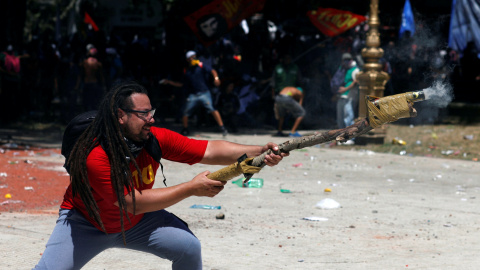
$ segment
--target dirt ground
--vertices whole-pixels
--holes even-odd
[[[340,146],[325,144],[294,151],[278,166],[265,168],[254,176],[265,180],[262,188],[242,188],[231,183],[215,198],[191,197],[167,209],[185,220],[202,243],[203,269],[214,270],[277,269],[476,269],[480,263],[480,214],[478,209],[479,187],[478,183],[479,161],[449,159],[447,155],[437,158],[423,154],[413,155],[396,153],[386,154],[369,150],[371,146]],[[49,148],[9,149],[0,144],[6,151],[0,154],[0,243],[0,269],[31,269],[38,261],[55,224],[58,207],[69,179],[62,167],[63,159],[57,147]],[[111,249],[99,254],[82,269],[128,269],[141,262],[141,269],[171,269],[170,263],[149,254],[123,249]],[[193,166],[163,161],[168,186],[172,186],[191,179],[201,171],[209,170],[213,172],[223,167],[198,164]],[[413,130],[432,137],[428,129],[436,130],[437,138],[443,139],[443,134],[455,134],[458,130],[450,131],[446,128],[400,126],[403,138],[409,144],[414,137]],[[228,135],[231,142],[264,144],[269,141],[280,143],[289,139],[273,137],[269,134]],[[333,209],[322,208],[326,199],[337,201],[341,206]],[[208,210],[190,208],[195,205],[221,206],[221,209]],[[199,138],[222,139],[219,133],[199,134]],[[471,140],[452,135],[460,144]],[[163,187],[161,176],[157,175],[156,187]],[[384,148],[397,147],[386,141]],[[225,219],[216,219],[218,213],[223,213]],[[5,194],[12,194],[10,199],[4,198]]]
[[[404,125],[390,124],[385,126],[386,134],[385,139],[383,144],[356,145],[354,146],[341,146],[341,148],[348,149],[365,149],[376,152],[412,156],[421,156],[438,158],[476,161],[480,161],[480,124],[462,125],[450,125],[446,124],[438,125]]]
[[[65,191],[69,183],[69,177],[61,165],[63,158],[60,154],[60,149],[29,148],[31,149],[19,148],[7,149],[0,147],[0,212],[41,212],[50,211],[57,212]]]

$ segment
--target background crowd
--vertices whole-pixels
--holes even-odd
[[[361,71],[363,64],[361,52],[365,45],[365,36],[369,26],[364,23],[335,38],[327,38],[320,35],[309,35],[293,34],[280,26],[273,27],[258,14],[248,20],[249,32],[239,25],[212,45],[207,47],[193,39],[169,45],[164,39],[156,39],[140,31],[136,33],[89,31],[81,33],[56,41],[52,32],[41,33],[26,44],[6,44],[0,57],[1,77],[0,108],[0,122],[7,123],[20,120],[51,121],[66,123],[78,113],[94,108],[96,100],[100,100],[98,93],[105,93],[116,82],[127,80],[137,81],[147,88],[157,112],[155,116],[157,123],[161,125],[169,120],[180,122],[182,117],[187,94],[185,89],[161,83],[164,79],[180,81],[188,65],[184,54],[190,50],[195,51],[203,67],[216,70],[221,82],[219,86],[214,85],[212,77],[208,80],[214,107],[219,111],[229,132],[234,132],[243,127],[270,127],[273,131],[278,124],[273,109],[275,100],[272,90],[275,84],[275,71],[288,57],[298,70],[298,80],[291,86],[303,89],[303,106],[305,113],[299,129],[337,128],[336,104],[339,95],[331,86],[332,78],[342,62],[342,54],[349,52]],[[395,36],[381,37],[384,56],[380,61],[390,77],[385,89],[385,96],[428,87],[436,80],[459,86],[477,85],[480,79],[480,65],[474,46],[468,46],[464,52],[455,52],[445,47],[446,41],[436,40],[418,28],[414,36],[406,34],[399,38]],[[197,125],[215,126],[215,120],[201,110],[192,117]],[[289,130],[296,118],[286,115],[285,128]]]

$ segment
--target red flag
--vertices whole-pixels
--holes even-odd
[[[87,12],[85,12],[84,24],[85,23],[90,24],[92,27],[94,31],[99,31],[99,29],[95,22],[93,20]]]
[[[316,10],[308,11],[307,15],[312,23],[324,34],[331,37],[338,35],[354,27],[367,20],[367,18],[363,16],[352,13],[348,11],[344,11],[331,8],[319,8]]]
[[[206,46],[210,45],[246,18],[263,9],[266,0],[214,0],[208,4],[184,18],[185,21],[202,43]]]

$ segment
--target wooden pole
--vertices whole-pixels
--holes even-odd
[[[289,152],[293,150],[300,149],[335,140],[336,141],[343,142],[361,135],[373,129],[371,126],[367,117],[356,122],[352,125],[342,129],[331,130],[321,133],[289,140],[279,145],[279,152]],[[208,178],[223,181],[227,181],[246,172],[241,169],[239,163],[235,163],[212,173],[207,176]],[[266,155],[270,154],[273,152],[270,148],[269,150],[256,157],[251,160],[251,165],[255,167],[261,168],[265,166],[264,160]],[[413,107],[413,103],[407,103],[410,114],[410,118],[416,116],[416,111]]]

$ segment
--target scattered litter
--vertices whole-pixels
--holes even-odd
[[[0,185],[0,188],[8,188],[8,185],[6,184],[2,185]]]
[[[1,172],[0,175],[0,177],[7,177],[7,173],[5,172]]]
[[[28,164],[33,164],[34,162],[30,160],[25,160],[24,162]]]
[[[410,182],[414,182],[416,180],[412,178],[413,179],[409,179]]]
[[[280,189],[280,192],[283,193],[292,193],[292,191],[288,189]]]
[[[306,172],[304,172],[304,175],[307,176],[309,174]]]
[[[474,139],[474,135],[465,135],[463,138],[466,140],[473,140]]]
[[[18,161],[8,161],[8,164],[18,164]]]
[[[297,163],[292,165],[294,167],[300,167],[304,165],[301,163]]]
[[[7,200],[8,199],[12,198],[12,195],[8,193],[4,196]]]
[[[216,219],[225,219],[225,217],[224,213],[219,213],[216,215]]]
[[[333,191],[329,188],[326,188],[325,187],[324,192],[330,192]]]
[[[433,139],[438,139],[438,135],[434,132],[433,131],[431,135]]]
[[[407,152],[404,150],[402,151],[400,151],[399,154],[402,155],[406,155]]]
[[[33,192],[34,188],[30,186],[26,186],[25,185],[24,190],[32,190]]]
[[[452,224],[445,224],[442,226],[447,227],[452,227]]]
[[[0,148],[0,153],[3,154],[6,152],[3,148]]]
[[[419,140],[417,140],[416,143],[417,145],[421,145],[423,143]]]
[[[0,205],[13,204],[17,203],[21,203],[24,201],[18,200],[8,200],[1,202]]]
[[[450,155],[454,153],[454,151],[452,150],[445,150],[440,152],[444,155]]]
[[[193,204],[195,205],[190,206],[190,208],[197,209],[221,209],[221,206],[204,205],[199,204],[201,205]]]
[[[244,182],[246,178],[243,177],[231,182],[234,184],[235,184],[240,187],[251,188],[262,188],[264,180],[261,178],[250,178],[245,184]]]
[[[403,140],[398,138],[397,136],[396,138],[392,139],[392,144],[401,145],[405,145],[407,144],[406,141]]]
[[[327,198],[320,201],[316,204],[316,207],[322,209],[335,209],[340,207],[340,204],[336,201],[332,199],[328,198]]]
[[[318,217],[312,216],[310,217],[306,217],[302,218],[303,220],[316,221],[328,221],[328,218],[322,217]]]

